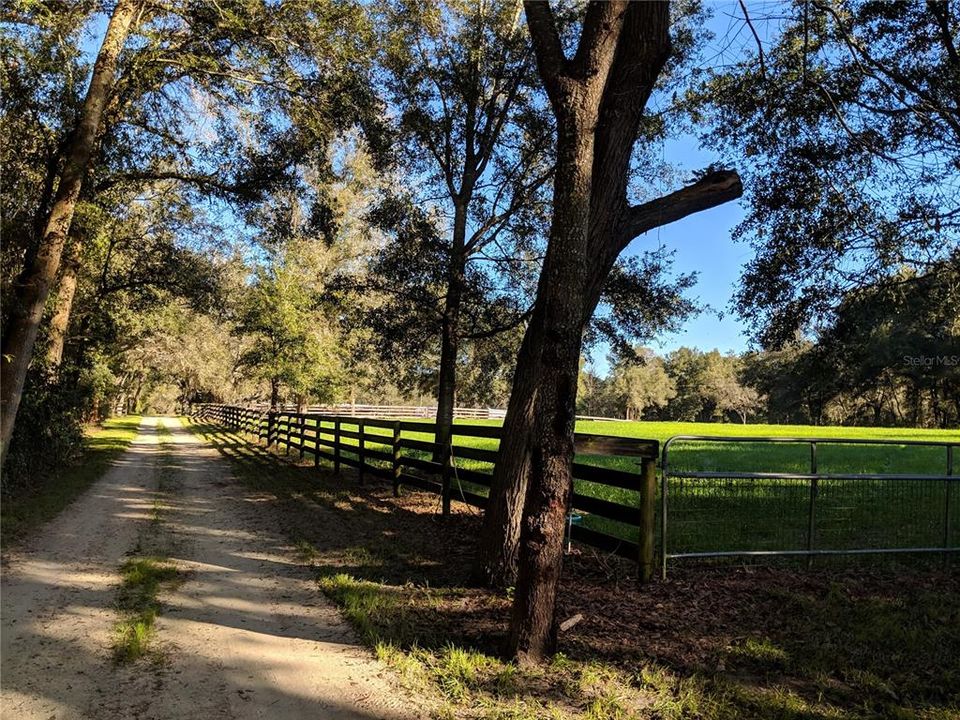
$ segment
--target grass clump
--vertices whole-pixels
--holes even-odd
[[[117,662],[128,662],[143,656],[146,652],[153,634],[154,624],[161,609],[159,594],[164,587],[174,585],[179,579],[178,569],[171,563],[163,559],[151,557],[130,558],[120,567],[121,585],[118,594],[117,607],[121,617],[116,626],[116,639],[114,645],[114,657]]]
[[[353,626],[365,643],[375,645],[387,635],[396,634],[399,603],[394,593],[377,583],[357,579],[345,573],[339,573],[320,578],[319,583],[321,590],[339,606],[344,615]]]

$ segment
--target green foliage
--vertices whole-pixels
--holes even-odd
[[[358,316],[372,331],[376,349],[410,390],[436,381],[441,339],[446,326],[448,358],[454,356],[453,342],[477,358],[490,348],[481,341],[519,325],[529,298],[545,225],[545,190],[551,175],[551,127],[543,96],[535,87],[528,37],[520,25],[517,7],[502,3],[480,4],[441,0],[417,2],[386,0],[374,5],[379,32],[375,40],[385,97],[393,109],[398,169],[414,182],[385,187],[368,219],[391,240],[370,257],[369,270],[357,289],[383,297],[391,312],[372,306]]]
[[[696,119],[706,121],[703,141],[726,152],[743,174],[748,214],[734,235],[750,242],[755,250],[737,293],[736,306],[765,346],[780,345],[830,319],[842,295],[856,287],[882,281],[903,266],[919,272],[955,251],[960,241],[957,206],[960,129],[956,113],[960,68],[956,44],[958,16],[955,3],[943,1],[894,3],[854,0],[840,4],[793,0],[768,13],[764,7],[750,10],[755,27],[777,26],[778,31],[762,42],[762,49],[746,46],[738,63],[707,69],[703,85],[694,96],[704,113]]]
[[[627,419],[641,416],[648,407],[663,407],[677,394],[674,380],[667,374],[663,361],[647,351],[639,362],[620,362],[614,367],[610,381],[614,393],[625,410]]]
[[[6,5],[0,23],[0,144],[0,164],[4,169],[4,186],[0,198],[0,234],[4,238],[0,252],[0,302],[4,327],[10,306],[11,282],[21,270],[24,255],[31,247],[38,224],[46,212],[52,189],[48,184],[51,167],[55,170],[65,127],[71,125],[80,106],[85,88],[84,78],[91,69],[81,50],[80,37],[92,3],[86,2],[61,4],[54,10],[45,4],[20,0]]]
[[[3,473],[3,488],[5,493],[20,490],[36,479],[50,476],[56,469],[73,464],[81,456],[85,418],[82,408],[88,394],[82,385],[78,385],[73,377],[55,377],[38,369],[30,373],[18,415],[18,419]]]
[[[339,339],[336,326],[325,315],[320,296],[329,251],[314,240],[289,240],[274,257],[271,265],[261,268],[255,276],[244,297],[238,319],[237,330],[251,337],[252,342],[241,359],[242,363],[271,385],[271,402],[276,403],[282,395],[300,403],[309,397],[323,402],[332,399],[340,370]]]
[[[646,348],[631,349],[629,354],[617,358],[608,378],[597,377],[588,370],[581,370],[581,391],[578,395],[578,409],[581,414],[614,417],[711,421],[735,419],[743,423],[759,409],[760,394],[744,380],[743,360],[736,355],[725,355],[715,350],[708,352],[682,347],[661,358]]]

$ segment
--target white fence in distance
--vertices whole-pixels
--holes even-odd
[[[345,403],[343,404],[298,406],[294,404],[286,404],[276,409],[286,412],[316,413],[349,417],[365,417],[389,419],[407,419],[412,418],[435,419],[437,412],[437,406],[378,405]],[[506,409],[486,408],[454,407],[454,419],[503,419],[506,413]],[[578,416],[578,420],[625,422],[620,418],[614,418],[591,416]],[[265,412],[271,408],[266,404],[257,404],[250,406]]]

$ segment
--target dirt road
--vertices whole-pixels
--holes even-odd
[[[101,480],[30,542],[6,558],[2,583],[2,668],[0,713],[4,719],[133,718],[275,719],[304,718],[355,720],[421,717],[422,712],[390,682],[385,670],[362,648],[338,614],[319,593],[308,569],[298,563],[293,549],[276,532],[280,518],[272,517],[263,500],[231,480],[229,465],[215,451],[189,434],[176,419],[146,419],[134,444]],[[187,579],[162,597],[165,610],[156,623],[155,652],[132,664],[114,664],[111,651],[119,577],[118,568],[128,555],[142,553],[147,540],[161,543]],[[160,445],[157,424],[164,424],[172,434]]]

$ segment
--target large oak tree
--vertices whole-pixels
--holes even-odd
[[[136,0],[119,0],[114,9],[105,33],[77,124],[64,149],[65,160],[51,208],[35,253],[31,253],[17,283],[12,301],[13,306],[4,333],[0,358],[0,466],[6,456],[46,301],[57,275],[83,181],[95,152],[98,134],[116,77],[117,64],[131,27],[141,9],[141,3]]]
[[[645,231],[740,196],[741,187],[736,172],[711,172],[690,186],[653,201],[631,206],[626,195],[631,157],[645,105],[670,54],[668,3],[592,2],[587,6],[574,56],[566,55],[553,11],[548,3],[526,2],[525,9],[541,77],[557,121],[556,168],[551,229],[534,310],[520,353],[484,529],[483,568],[497,581],[514,566],[519,499],[523,498],[517,579],[511,626],[510,651],[521,659],[538,660],[551,651],[555,642],[554,607],[562,560],[563,530],[572,490],[573,439],[578,371],[583,332],[599,301],[606,280],[619,254],[633,238]]]

